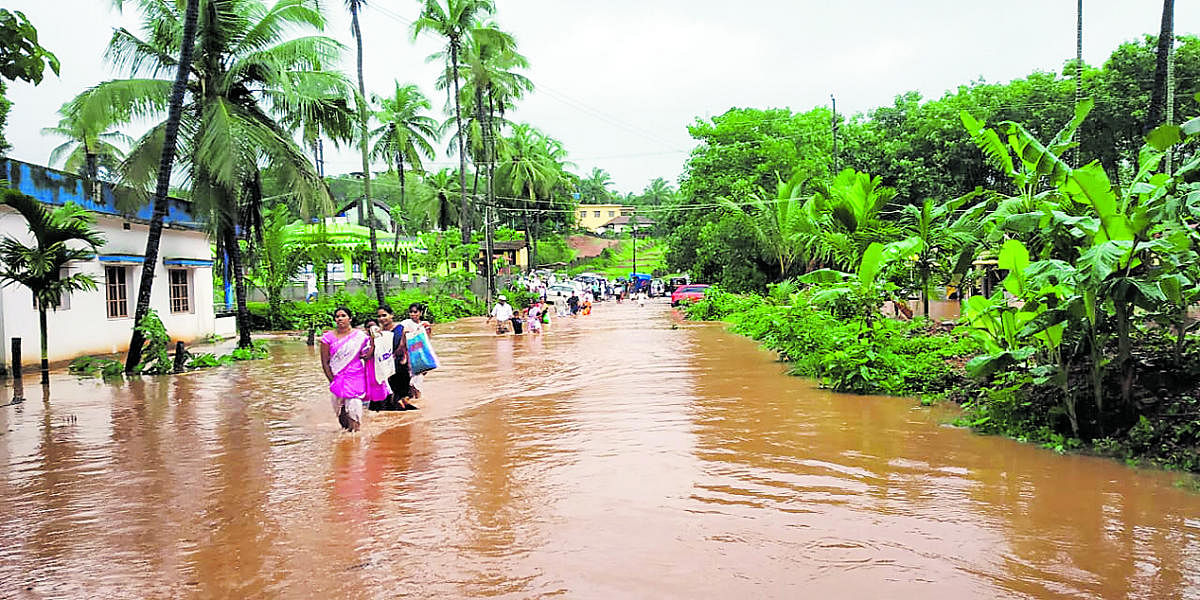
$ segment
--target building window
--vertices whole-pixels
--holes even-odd
[[[601,216],[601,211],[596,210],[598,211],[593,211],[593,216],[597,218]]]
[[[126,274],[127,269],[123,267],[105,266],[105,272],[106,282],[105,286],[106,292],[106,305],[108,319],[129,317],[128,309]]]
[[[610,218],[615,216],[615,211],[610,210],[609,212],[608,210],[608,215]]]
[[[190,298],[189,271],[183,269],[168,269],[169,277],[169,288],[170,308],[172,313],[186,313],[191,311]]]

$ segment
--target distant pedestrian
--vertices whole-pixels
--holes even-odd
[[[641,291],[637,293],[637,299],[639,307],[645,307],[647,299],[647,295],[645,291]]]
[[[577,316],[579,311],[580,305],[580,300],[578,294],[572,291],[572,295],[568,299],[567,303],[571,317]]]
[[[364,331],[352,327],[352,314],[348,308],[339,307],[334,312],[336,328],[323,334],[321,338],[320,354],[323,371],[329,382],[332,407],[342,427],[350,432],[359,431],[363,418],[363,400],[366,394],[365,367],[363,361],[371,349],[370,340]]]

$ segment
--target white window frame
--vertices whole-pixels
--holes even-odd
[[[195,312],[194,291],[192,269],[172,268],[167,269],[168,291],[168,308],[170,314],[189,314]],[[175,294],[177,286],[173,279],[175,272],[183,273],[184,281],[185,295],[180,299],[186,303],[185,310],[176,310],[175,300],[177,298]]]
[[[129,279],[130,281],[129,271],[128,267],[123,265],[104,265],[104,272],[105,300],[105,310],[107,318],[111,320],[130,318],[129,306],[130,292]],[[112,315],[111,306],[115,301],[111,298],[110,293],[114,290],[119,290],[124,295],[120,300],[123,305],[124,314]],[[110,273],[110,269],[119,270],[122,280],[119,284],[115,285],[110,281]]]

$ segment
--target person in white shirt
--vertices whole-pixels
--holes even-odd
[[[508,303],[505,295],[499,295],[496,304],[491,311],[486,322],[490,323],[493,318],[497,321],[497,334],[507,333],[508,329],[509,323],[513,316],[514,312],[512,306]]]

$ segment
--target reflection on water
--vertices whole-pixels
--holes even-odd
[[[147,378],[114,384],[56,375],[48,392],[26,380],[25,403],[0,410],[0,597],[543,597],[713,597],[1200,598],[1200,497],[1174,488],[1169,474],[1136,471],[1105,460],[1064,456],[943,426],[949,414],[901,399],[835,395],[788,376],[769,354],[716,325],[677,322],[667,307],[603,304],[589,318],[558,320],[546,336],[494,336],[479,318],[437,327],[435,342],[446,366],[429,376],[422,411],[373,415],[360,435],[341,434],[329,413],[316,352],[299,342],[277,342],[270,359],[166,378]]]

